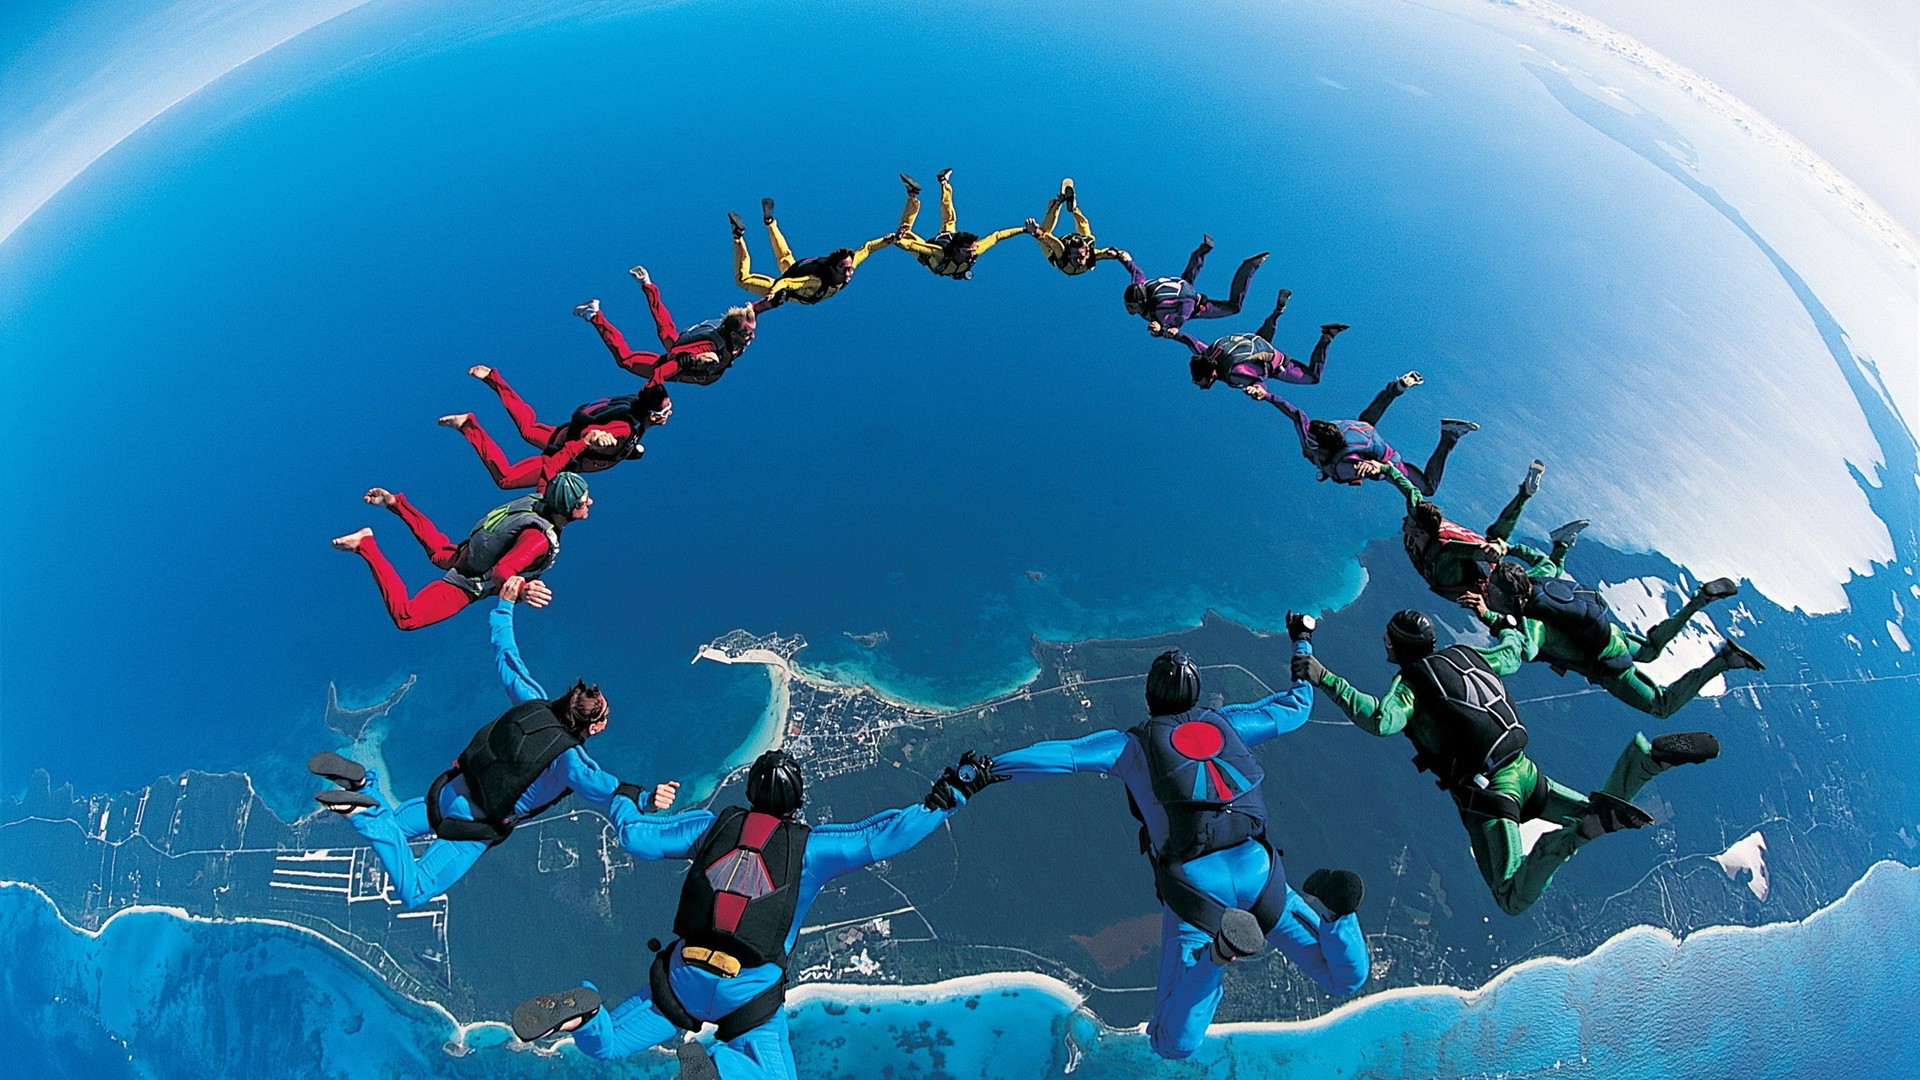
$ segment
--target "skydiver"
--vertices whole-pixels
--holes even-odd
[[[1210,343],[1201,342],[1177,328],[1164,335],[1187,345],[1194,355],[1190,361],[1190,374],[1196,386],[1207,390],[1218,380],[1246,392],[1257,400],[1271,400],[1270,392],[1264,396],[1253,392],[1254,386],[1264,388],[1265,380],[1272,379],[1291,384],[1309,385],[1319,383],[1324,370],[1328,348],[1333,338],[1350,327],[1345,324],[1332,323],[1321,326],[1321,335],[1305,365],[1278,350],[1271,341],[1292,292],[1282,288],[1271,313],[1256,333],[1241,333],[1224,336]]]
[[[796,261],[774,217],[774,200],[762,199],[763,220],[769,232],[779,273],[778,278],[752,272],[749,253],[744,237],[745,227],[739,215],[730,212],[728,216],[733,237],[736,278],[740,286],[760,297],[751,307],[756,313],[788,301],[809,305],[818,303],[834,295],[849,283],[857,267],[874,252],[896,242],[896,233],[889,233],[869,241],[858,248],[838,248],[823,256]]]
[[[646,799],[652,809],[665,810],[674,802],[678,781],[658,784],[649,793],[602,770],[584,751],[585,740],[605,730],[611,712],[600,690],[579,681],[568,692],[552,700],[526,670],[513,635],[513,604],[502,600],[489,618],[495,663],[513,707],[478,731],[455,765],[432,783],[427,794],[386,810],[368,790],[377,773],[334,752],[322,752],[309,760],[308,770],[339,785],[314,795],[318,803],[342,815],[368,842],[388,872],[393,892],[407,909],[416,908],[451,888],[492,846],[572,792],[604,814],[617,794]],[[417,858],[409,842],[426,836],[435,838]]]
[[[1494,630],[1515,627],[1524,635],[1523,660],[1546,662],[1558,672],[1574,671],[1625,703],[1656,718],[1666,718],[1694,699],[1709,680],[1730,669],[1765,670],[1762,661],[1728,638],[1707,661],[1662,687],[1637,665],[1655,660],[1693,616],[1716,600],[1737,595],[1738,587],[1730,578],[1719,578],[1703,583],[1679,611],[1650,630],[1637,644],[1616,622],[1602,595],[1558,575],[1557,560],[1530,569],[1515,559],[1539,554],[1517,544],[1492,570],[1486,591],[1469,590],[1458,601]]]
[[[1303,455],[1319,470],[1321,480],[1356,485],[1369,474],[1359,468],[1365,462],[1383,463],[1412,483],[1421,493],[1430,496],[1438,489],[1449,454],[1463,435],[1479,429],[1477,424],[1465,420],[1441,419],[1439,442],[1423,468],[1406,461],[1380,435],[1375,426],[1395,399],[1425,381],[1419,372],[1413,370],[1389,382],[1356,420],[1311,420],[1305,412],[1259,383],[1248,384],[1244,391],[1255,400],[1268,401],[1293,421]],[[1323,351],[1331,336],[1347,327],[1328,323],[1316,354],[1323,359]],[[1317,377],[1318,367],[1310,369]]]
[[[1500,679],[1522,664],[1526,640],[1519,629],[1503,629],[1493,647],[1481,648],[1460,644],[1437,650],[1434,624],[1423,612],[1402,610],[1390,619],[1384,635],[1387,660],[1400,668],[1382,697],[1374,698],[1355,689],[1310,654],[1294,658],[1294,675],[1324,690],[1356,726],[1378,736],[1405,735],[1414,743],[1418,769],[1435,773],[1436,784],[1451,795],[1470,838],[1474,858],[1499,908],[1514,916],[1530,907],[1548,886],[1556,870],[1583,845],[1603,834],[1650,825],[1654,819],[1630,801],[1647,781],[1675,765],[1704,762],[1719,756],[1719,742],[1708,732],[1663,734],[1650,741],[1638,732],[1623,751],[1602,788],[1585,796],[1544,776],[1526,754],[1527,734]],[[1540,818],[1562,826],[1540,838],[1528,853],[1523,847],[1520,823]]]
[[[495,368],[476,364],[468,373],[495,390],[522,438],[542,452],[512,463],[470,412],[442,416],[438,422],[459,432],[473,446],[499,488],[543,487],[562,471],[590,473],[607,470],[622,461],[640,458],[645,451],[641,441],[647,428],[666,423],[672,414],[672,404],[663,385],[649,383],[634,394],[603,398],[578,407],[565,425],[541,424],[532,408],[507,384]]]
[[[1128,270],[1131,279],[1122,296],[1127,312],[1140,316],[1147,321],[1149,332],[1157,336],[1166,336],[1190,319],[1206,319],[1230,316],[1239,312],[1253,274],[1270,254],[1265,251],[1245,260],[1236,271],[1227,301],[1214,300],[1198,292],[1194,282],[1213,246],[1212,236],[1205,235],[1202,242],[1190,256],[1186,269],[1180,277],[1147,278],[1124,249],[1114,254]]]
[[[752,305],[729,308],[721,317],[696,324],[680,332],[644,266],[633,266],[628,272],[642,287],[664,353],[633,350],[620,331],[603,315],[599,299],[591,299],[575,307],[574,314],[592,324],[620,367],[645,379],[650,387],[670,381],[707,385],[717,381],[752,343],[757,332],[757,311]]]
[[[906,188],[906,199],[895,243],[936,275],[956,279],[970,279],[975,261],[1002,240],[1018,235],[1024,230],[1019,227],[998,230],[983,237],[973,233],[958,231],[949,169],[940,170],[936,178],[940,194],[941,232],[925,240],[912,231],[920,209],[920,186],[906,173],[899,174]]]
[[[1333,994],[1350,994],[1364,982],[1371,968],[1366,942],[1354,912],[1364,891],[1359,876],[1349,871],[1315,870],[1302,888],[1326,906],[1331,918],[1321,916],[1288,886],[1278,853],[1267,838],[1261,769],[1249,748],[1301,727],[1311,711],[1313,689],[1302,681],[1256,702],[1217,709],[1199,707],[1199,669],[1177,648],[1155,658],[1146,680],[1147,720],[1131,729],[1101,731],[1075,740],[1042,742],[995,758],[995,769],[1018,781],[1078,772],[1112,775],[1123,781],[1153,869],[1156,894],[1163,904],[1160,975],[1147,1032],[1153,1052],[1167,1058],[1186,1058],[1199,1047],[1221,999],[1225,963],[1256,955],[1270,942],[1319,985]],[[1312,618],[1289,613],[1287,623],[1297,657],[1311,656]]]
[[[1024,230],[1035,238],[1048,262],[1065,274],[1075,276],[1088,272],[1098,261],[1119,259],[1119,249],[1097,247],[1089,221],[1078,206],[1073,179],[1062,179],[1059,194],[1050,200],[1044,216],[1038,223],[1029,217],[1024,224]],[[1075,221],[1075,231],[1062,238],[1054,235],[1060,211],[1063,207],[1069,211]]]
[[[477,599],[496,594],[508,601],[545,607],[552,592],[537,580],[557,557],[561,530],[571,522],[587,518],[592,502],[586,481],[576,473],[561,472],[538,495],[524,496],[495,508],[476,523],[468,538],[456,545],[402,495],[376,487],[368,490],[363,501],[390,509],[405,521],[433,564],[448,573],[410,597],[404,581],[376,545],[371,527],[332,540],[335,549],[358,553],[367,561],[391,618],[401,630],[410,630],[444,621]]]
[[[809,907],[824,886],[839,876],[905,853],[932,834],[971,796],[999,779],[990,760],[968,753],[936,781],[925,802],[876,814],[858,823],[809,826],[798,820],[804,792],[800,765],[782,750],[767,750],[751,765],[746,787],[747,806],[685,812],[649,819],[626,800],[615,800],[612,815],[622,847],[640,859],[690,861],[674,923],[675,941],[655,955],[648,988],[609,1010],[592,983],[521,1002],[511,1017],[516,1036],[527,1042],[569,1030],[578,1049],[596,1059],[615,1061],[715,1022],[720,1029],[711,1054],[696,1040],[677,1046],[682,1079],[789,1077],[796,1075],[783,1007],[789,960]]]
[[[1557,564],[1589,522],[1582,518],[1559,526],[1549,534],[1555,549],[1547,556],[1509,539],[1527,502],[1537,491],[1546,466],[1538,460],[1532,462],[1518,489],[1483,536],[1448,519],[1437,504],[1427,498],[1404,472],[1379,461],[1367,460],[1355,464],[1355,474],[1364,479],[1386,479],[1402,492],[1408,509],[1402,524],[1402,544],[1415,570],[1436,594],[1456,601],[1464,592],[1483,588],[1491,567],[1510,554],[1532,564],[1546,558]]]

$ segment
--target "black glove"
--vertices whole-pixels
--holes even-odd
[[[1292,678],[1296,681],[1318,686],[1323,678],[1329,674],[1328,669],[1313,655],[1297,655],[1292,658],[1291,671]]]
[[[932,811],[952,809],[960,803],[954,792],[971,797],[987,786],[1006,780],[1007,776],[994,772],[992,759],[970,750],[962,754],[959,764],[945,768],[930,790],[922,804]]]
[[[615,788],[614,798],[625,797],[633,801],[638,809],[646,810],[651,808],[651,793],[649,789],[633,783],[623,781]]]
[[[1311,641],[1314,632],[1317,627],[1317,620],[1312,616],[1289,611],[1286,616],[1286,628],[1291,639],[1296,642],[1303,641]]]

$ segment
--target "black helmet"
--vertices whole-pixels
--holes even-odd
[[[1436,643],[1436,633],[1431,619],[1425,613],[1414,610],[1403,610],[1393,615],[1387,626],[1387,636],[1393,647],[1395,659],[1401,662],[1410,662],[1420,659],[1433,651]]]
[[[1129,284],[1123,294],[1123,302],[1127,311],[1133,314],[1143,314],[1147,308],[1149,297],[1149,292],[1145,284]]]
[[[1220,374],[1214,362],[1204,355],[1194,355],[1190,360],[1190,373],[1192,381],[1195,385],[1203,389],[1210,388],[1218,379]]]
[[[748,802],[752,810],[782,817],[788,816],[799,810],[803,801],[803,780],[798,762],[782,750],[774,749],[765,752],[756,759],[750,768],[746,789]]]
[[[1146,700],[1151,716],[1177,715],[1192,709],[1198,700],[1200,692],[1200,679],[1198,669],[1182,651],[1176,648],[1164,652],[1153,661],[1146,682]]]

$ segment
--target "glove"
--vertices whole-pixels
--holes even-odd
[[[1313,655],[1295,655],[1292,660],[1291,673],[1293,680],[1319,686],[1323,678],[1329,674],[1328,669]]]
[[[648,809],[651,801],[651,791],[637,784],[622,781],[616,788],[614,792],[614,798],[625,797],[633,801],[637,808],[644,810]]]
[[[948,766],[936,780],[922,804],[930,810],[951,810],[960,803],[955,793],[970,797],[991,784],[1007,780],[1007,776],[993,771],[993,760],[970,750],[964,753],[956,766]]]
[[[1305,641],[1311,641],[1314,632],[1317,627],[1317,620],[1312,616],[1289,611],[1286,616],[1286,627],[1291,640],[1296,642]]]

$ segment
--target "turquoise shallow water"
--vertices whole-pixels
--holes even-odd
[[[1064,1075],[1069,1035],[1084,1054],[1075,1077],[1243,1078],[1250,1076],[1409,1077],[1885,1077],[1908,1076],[1920,1050],[1912,1013],[1920,981],[1908,959],[1920,941],[1910,914],[1920,902],[1920,871],[1887,862],[1842,899],[1803,923],[1703,931],[1680,943],[1654,930],[1629,931],[1584,959],[1528,962],[1476,994],[1415,988],[1361,1001],[1310,1025],[1228,1026],[1186,1063],[1153,1058],[1139,1033],[1103,1031],[1050,990],[969,980],[956,990],[810,990],[791,1009],[797,1061],[804,1076],[1003,1080]],[[29,1055],[23,1075],[73,1078],[273,1075],[294,1077],[359,1076],[538,1077],[574,1072],[582,1063],[569,1048],[556,1058],[509,1050],[498,1027],[470,1032],[464,1057],[439,1049],[455,1032],[445,1015],[393,995],[357,963],[303,933],[260,925],[192,923],[162,911],[122,914],[93,939],[66,927],[37,893],[0,888],[0,928],[19,948],[8,975],[0,1036]],[[670,1076],[666,1055],[648,1054],[619,1065],[591,1064],[595,1076]]]

